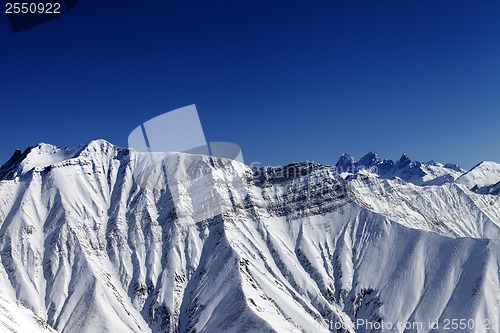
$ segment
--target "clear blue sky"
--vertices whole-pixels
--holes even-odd
[[[371,0],[287,1],[234,0],[226,1],[133,1],[129,0],[81,1],[77,7],[62,17],[38,27],[18,33],[12,33],[5,15],[0,13],[0,110],[1,114],[0,159],[3,163],[13,151],[42,141],[62,146],[74,146],[100,137],[120,146],[126,146],[129,132],[142,122],[169,110],[196,103],[208,141],[233,141],[241,146],[246,160],[275,165],[304,160],[334,164],[341,153],[348,152],[358,157],[369,151],[377,151],[382,157],[396,159],[404,152],[414,159],[459,163],[468,168],[482,160],[500,161],[500,1]]]

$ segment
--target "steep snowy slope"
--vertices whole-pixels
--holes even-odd
[[[500,181],[500,164],[493,162],[481,162],[466,173],[456,180],[457,183],[463,184],[469,188],[469,189],[486,187],[494,185]]]
[[[23,333],[27,332],[34,333],[55,333],[56,331],[51,328],[44,320],[36,315],[22,304],[2,295],[0,295],[0,332],[17,333]]]
[[[59,332],[401,332],[405,329],[387,328],[388,324],[422,326],[405,332],[442,332],[429,327],[429,322],[437,321],[442,329],[453,318],[475,323],[461,332],[497,332],[500,328],[500,257],[498,196],[474,194],[461,184],[451,184],[423,188],[399,181],[357,176],[344,180],[329,166],[301,163],[280,167],[252,168],[231,160],[175,153],[149,155],[115,147],[101,139],[75,149],[62,149],[46,146],[17,153],[0,173],[0,282],[3,293],[20,302]],[[386,330],[374,328],[373,323],[385,326]]]
[[[482,195],[469,191],[465,186],[447,183],[440,186],[417,186],[398,179],[393,180],[381,179],[372,174],[360,175],[349,177],[349,187],[357,201],[368,208],[410,228],[416,228],[431,231],[449,237],[466,237],[500,239],[500,196]]]

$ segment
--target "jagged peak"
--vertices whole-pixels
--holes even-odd
[[[340,173],[345,172],[353,172],[353,171],[355,167],[355,159],[352,155],[345,153],[340,156],[340,157],[338,161],[335,165],[336,170]]]
[[[400,158],[396,163],[396,165],[400,168],[402,168],[408,166],[412,166],[412,161],[408,156],[407,154],[403,154]]]
[[[13,154],[7,162],[6,164],[10,162],[11,161],[16,161],[20,159],[23,155],[23,152],[21,150],[17,149],[16,149]]]
[[[376,159],[380,159],[380,157],[378,153],[374,151],[371,151],[369,152],[364,156],[361,158],[369,158]]]
[[[341,160],[355,162],[355,158],[351,155],[347,153],[343,153],[340,157],[339,160]]]
[[[382,161],[378,154],[377,153],[372,151],[368,153],[359,160],[358,164],[362,165],[367,167],[374,166],[382,162]]]
[[[355,158],[348,154],[343,154],[339,159],[336,166],[338,172],[359,173],[362,169],[374,173],[381,178],[393,179],[399,177],[407,182],[411,182],[417,185],[434,185],[443,183],[453,181],[462,175],[466,171],[455,164],[447,164],[446,167],[442,164],[433,160],[424,163],[415,160],[411,160],[407,154],[403,154],[398,160],[394,161],[390,159],[382,159],[377,153],[372,151],[363,156],[359,161],[355,162]]]

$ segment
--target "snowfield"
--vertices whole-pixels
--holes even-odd
[[[0,332],[258,332],[464,332],[491,333],[500,331],[500,196],[495,192],[500,165],[485,161],[468,172],[453,165],[413,162],[405,157],[391,163],[370,154],[363,162],[385,172],[376,174],[367,169],[357,173],[354,159],[341,157],[342,177],[333,167],[299,162],[282,167],[253,168],[231,160],[177,153],[149,154],[116,147],[99,139],[81,147],[65,149],[43,144],[17,152],[0,170]]]

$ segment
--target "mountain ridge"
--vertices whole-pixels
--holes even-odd
[[[499,279],[500,247],[500,197],[489,194],[477,194],[458,182],[436,186],[418,186],[398,178],[385,179],[369,172],[342,177],[330,166],[307,163],[294,163],[280,167],[250,167],[232,160],[178,153],[156,154],[151,166],[149,154],[116,147],[103,140],[81,146],[61,160],[60,151],[45,147],[11,170],[8,179],[0,180],[0,295],[11,302],[21,302],[58,332],[241,332],[375,332],[357,322],[382,323],[444,321],[454,318],[472,319],[483,326],[486,319],[498,328],[500,295]],[[488,332],[484,327],[464,330],[468,332]]]
[[[457,178],[469,172],[483,164],[493,164],[497,170],[499,164],[491,161],[481,161],[469,170],[465,170],[458,165],[453,163],[448,163],[444,164],[431,160],[427,162],[414,161],[409,158],[407,154],[402,154],[399,160],[395,161],[388,159],[383,159],[375,152],[369,152],[358,161],[351,155],[347,153],[342,154],[334,166],[339,174],[348,173],[354,174],[362,170],[370,170],[375,166],[380,177],[385,178],[390,178],[399,177],[402,169],[410,169],[418,175],[429,175],[420,167],[436,167],[443,169],[452,170],[444,176],[459,174]],[[34,146],[30,146],[23,151],[16,149],[11,158],[0,167],[0,178],[8,172],[9,167],[14,166],[27,158],[30,153],[35,154],[38,150],[38,154],[45,152],[49,152],[53,156],[53,160],[40,161],[30,164],[29,161],[25,167],[29,169],[36,166],[41,166],[46,167],[52,164],[56,164],[64,160],[75,158],[87,149],[91,149],[95,150],[97,146],[101,149],[115,149],[122,150],[131,148],[121,148],[103,139],[97,139],[85,144],[72,148],[67,147],[63,148],[42,142]],[[432,185],[436,177],[428,181],[416,182],[406,178],[403,175],[402,179],[420,185]],[[436,182],[438,185],[448,181],[456,180],[447,177],[443,182]]]

